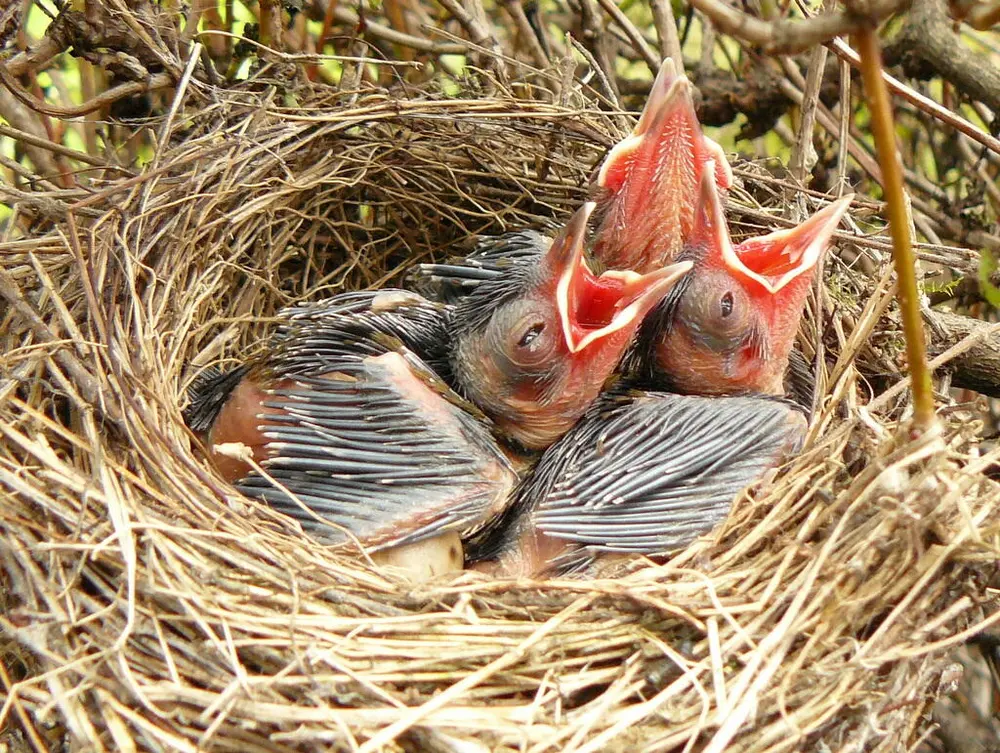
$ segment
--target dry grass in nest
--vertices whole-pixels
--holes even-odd
[[[0,479],[7,497],[0,511],[0,588],[7,694],[0,725],[17,716],[38,747],[62,740],[100,750],[313,751],[323,749],[466,751],[746,750],[899,750],[918,739],[939,686],[944,650],[961,642],[994,608],[987,585],[997,566],[1000,487],[984,475],[998,453],[979,457],[971,408],[947,408],[943,433],[911,443],[897,442],[893,395],[866,409],[860,402],[855,359],[889,375],[898,369],[888,286],[836,260],[827,269],[834,290],[815,306],[802,343],[826,349],[828,393],[807,449],[764,494],[740,499],[727,523],[662,566],[636,560],[619,579],[498,582],[473,573],[417,587],[394,581],[355,556],[310,542],[293,523],[238,495],[216,478],[180,417],[184,388],[199,367],[250,352],[281,305],[395,280],[405,263],[463,249],[471,236],[564,217],[582,201],[587,177],[621,126],[580,99],[561,106],[509,99],[305,93],[293,107],[265,94],[215,92],[212,106],[174,121],[163,147],[141,177],[113,176],[95,194],[33,194],[17,206],[36,217],[31,235],[3,242],[0,293],[16,302],[1,319],[6,379],[0,384]],[[753,166],[744,166],[733,231],[746,233],[778,212],[750,206],[751,197],[781,200],[783,184]],[[845,248],[885,253],[886,239],[857,237]]]

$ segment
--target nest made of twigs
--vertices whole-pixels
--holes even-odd
[[[119,750],[520,750],[541,751],[670,750],[901,749],[919,738],[939,686],[944,652],[993,609],[986,584],[997,559],[1000,488],[983,474],[997,455],[979,456],[971,407],[944,410],[944,430],[911,443],[897,437],[900,335],[893,322],[889,281],[854,271],[850,260],[865,254],[884,270],[888,243],[872,227],[877,204],[856,204],[857,232],[839,232],[840,251],[827,265],[828,290],[811,309],[801,342],[811,357],[822,347],[826,391],[806,449],[766,491],[741,497],[724,525],[660,566],[638,558],[619,579],[506,582],[471,573],[417,587],[394,580],[352,552],[324,547],[304,536],[293,522],[239,496],[215,476],[202,448],[180,420],[186,386],[201,367],[250,354],[281,305],[397,280],[408,263],[465,250],[474,236],[563,219],[584,200],[588,176],[628,121],[596,108],[579,87],[559,104],[504,93],[456,98],[422,89],[299,92],[292,106],[266,87],[206,91],[204,108],[162,124],[160,146],[141,174],[109,174],[93,194],[68,191],[22,196],[15,210],[35,223],[29,233],[0,244],[2,292],[11,305],[2,319],[5,377],[0,386],[0,585],[7,698],[0,723],[16,714],[38,742]],[[781,223],[786,184],[753,164],[741,164],[730,208],[734,235]],[[888,390],[867,405],[855,365]]]

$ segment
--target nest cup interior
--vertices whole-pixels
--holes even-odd
[[[407,265],[468,250],[473,236],[565,219],[584,199],[591,170],[621,133],[618,122],[596,111],[522,100],[441,98],[414,91],[396,102],[377,90],[357,97],[311,94],[290,109],[263,95],[221,91],[195,115],[179,120],[146,180],[111,177],[88,207],[41,221],[8,277],[59,342],[46,342],[21,311],[7,310],[0,328],[14,379],[0,385],[1,476],[9,497],[0,512],[5,648],[13,679],[48,678],[23,685],[19,703],[78,742],[96,739],[111,747],[300,750],[353,742],[365,750],[552,750],[673,749],[690,740],[737,740],[741,750],[765,750],[786,740],[806,750],[822,741],[883,745],[917,730],[936,693],[947,650],[986,609],[986,579],[995,567],[998,490],[974,455],[973,426],[958,412],[949,413],[943,434],[905,445],[894,441],[896,406],[859,418],[856,382],[837,362],[844,343],[828,342],[829,391],[806,449],[765,492],[740,498],[726,523],[662,565],[631,559],[615,579],[532,582],[495,581],[472,572],[417,587],[392,579],[355,556],[312,542],[289,520],[239,496],[216,476],[180,416],[186,386],[204,365],[231,365],[262,347],[271,316],[284,305],[396,282]],[[763,172],[737,165],[745,190],[734,191],[733,235],[752,232],[770,215],[749,197],[781,197]],[[874,285],[831,263],[843,307],[860,316]],[[815,318],[810,312],[801,341],[814,343]]]

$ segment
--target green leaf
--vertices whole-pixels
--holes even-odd
[[[1000,308],[1000,288],[994,285],[991,280],[994,273],[998,268],[998,263],[996,257],[987,249],[983,249],[980,254],[979,275],[980,290],[987,301],[993,308]]]

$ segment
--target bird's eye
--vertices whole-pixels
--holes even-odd
[[[518,368],[531,369],[546,362],[553,357],[557,341],[553,335],[554,329],[538,311],[532,311],[521,316],[507,332],[505,351],[510,362]]]
[[[721,298],[721,315],[723,318],[727,318],[732,314],[734,305],[734,298],[731,292],[727,291]]]
[[[744,341],[757,313],[746,291],[738,285],[734,285],[730,275],[716,272],[706,272],[688,287],[681,298],[675,313],[676,321],[684,326],[713,349],[722,352],[738,347]]]
[[[519,347],[524,348],[530,346],[544,331],[546,322],[538,321],[528,327],[521,337],[518,343]]]

